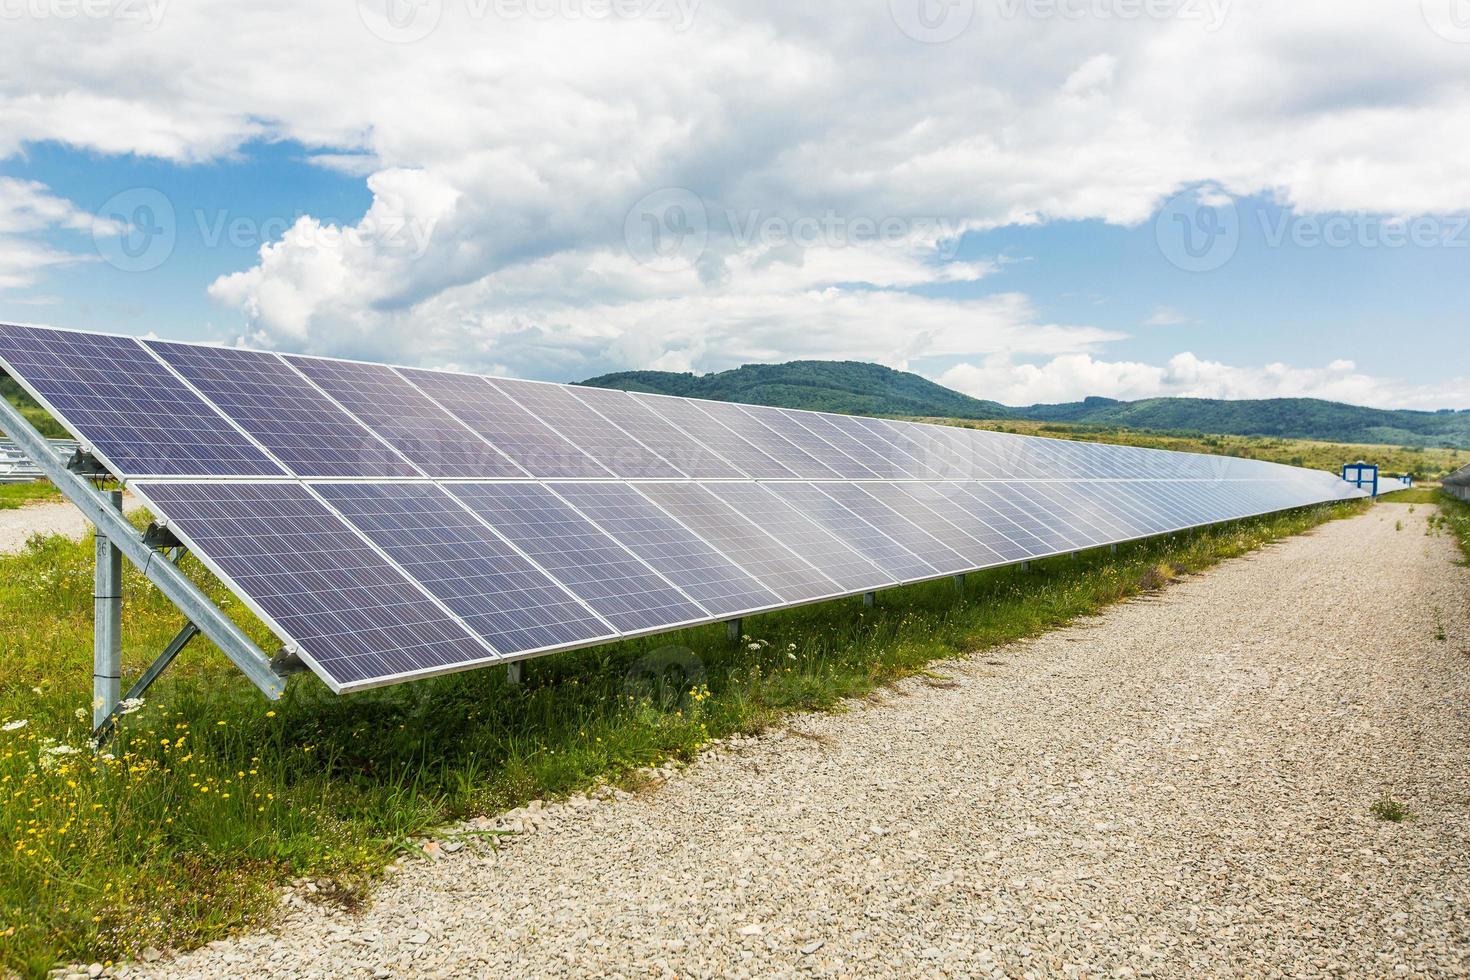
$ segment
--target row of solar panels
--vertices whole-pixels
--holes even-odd
[[[1442,481],[1444,488],[1451,494],[1462,500],[1470,501],[1470,466],[1466,466],[1447,477]]]
[[[905,480],[1189,478],[1274,478],[1273,464],[1211,456],[1042,439],[967,429],[532,382],[96,334],[0,325],[0,361],[48,408],[86,438],[97,457],[123,480],[144,477],[423,479],[696,479]]]
[[[1257,462],[814,413],[37,328],[0,326],[0,362],[113,472],[127,481],[180,538],[335,689],[342,691],[780,608],[1362,493],[1328,474]]]
[[[142,481],[134,487],[208,565],[235,589],[336,690],[341,691],[780,608],[1277,510],[1322,498],[1294,481],[1031,483],[570,482],[178,483]]]

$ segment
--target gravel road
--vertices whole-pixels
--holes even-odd
[[[80,538],[91,532],[91,524],[74,505],[66,501],[29,504],[15,509],[0,510],[0,553],[11,553],[23,550],[30,537],[35,534],[58,534],[73,538]],[[142,504],[130,495],[124,498],[124,512],[131,512]]]
[[[915,679],[841,714],[796,717],[783,732],[724,743],[691,767],[635,795],[526,808],[501,821],[521,831],[489,844],[451,844],[392,873],[369,910],[356,918],[292,893],[279,929],[127,970],[156,977],[1007,975],[1121,976],[1466,974],[1470,962],[1470,578],[1449,538],[1425,536],[1426,506],[1380,504],[1364,517],[1331,524],[1061,631],[938,668],[949,680]],[[1387,794],[1413,811],[1403,824],[1376,820],[1369,807]]]

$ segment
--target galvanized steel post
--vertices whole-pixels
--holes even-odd
[[[98,528],[95,535],[94,626],[93,728],[97,728],[110,716],[120,700],[121,684],[122,551],[112,543],[102,529]],[[122,491],[114,490],[106,493],[106,502],[120,512],[122,508]]]

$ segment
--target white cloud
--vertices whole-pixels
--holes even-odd
[[[1352,360],[1336,359],[1323,368],[1301,368],[1279,363],[1247,367],[1200,359],[1190,351],[1175,355],[1164,365],[1096,359],[1086,354],[1066,354],[1040,364],[1018,362],[1005,354],[993,355],[979,362],[959,364],[939,376],[938,382],[973,396],[1012,405],[1076,401],[1091,395],[1125,400],[1169,396],[1226,399],[1310,397],[1376,407],[1432,410],[1445,407],[1470,408],[1470,378],[1460,378],[1430,386],[1361,373]]]
[[[1183,325],[1195,322],[1188,317],[1174,308],[1162,305],[1155,308],[1151,315],[1141,324],[1146,327],[1163,327]]]
[[[91,231],[95,219],[69,202],[50,194],[45,186],[37,182],[0,177],[0,290],[28,287],[36,283],[47,269],[81,260],[83,256],[47,245],[37,235],[57,230],[77,232]]]
[[[1082,370],[1114,335],[1085,325],[1046,324],[1020,296],[936,299],[937,287],[991,276],[990,262],[947,263],[957,232],[1067,218],[1142,223],[1181,186],[1212,181],[1213,195],[1267,193],[1302,210],[1359,209],[1403,215],[1470,210],[1470,105],[1462,49],[1432,34],[1414,9],[1367,0],[1226,5],[1220,25],[1194,19],[1005,17],[984,0],[974,23],[947,44],[920,44],[897,27],[887,5],[730,0],[642,5],[658,17],[596,19],[495,15],[496,3],[428,0],[439,26],[416,44],[393,44],[371,33],[356,2],[169,3],[156,23],[119,18],[9,22],[0,38],[0,158],[47,139],[106,154],[137,154],[186,163],[230,157],[254,140],[297,140],[320,166],[367,179],[374,203],[362,222],[347,230],[308,216],[262,250],[255,267],[215,282],[210,294],[241,317],[251,341],[284,348],[451,362],[547,375],[584,365],[724,367],[739,357],[857,356],[896,364],[932,356],[1072,358]],[[653,190],[689,187],[705,211],[705,247],[691,268],[661,274],[629,260],[624,241],[631,206]],[[846,228],[896,219],[906,230],[877,242],[852,234],[806,248],[733,233],[752,218],[789,226],[831,214]],[[0,241],[0,284],[29,282],[64,255],[24,241],[35,229]],[[1145,386],[1143,365],[1098,383]],[[542,2],[509,9],[582,9]]]

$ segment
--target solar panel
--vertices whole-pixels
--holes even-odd
[[[0,325],[0,361],[109,467],[131,482],[189,546],[336,690],[348,690],[705,622],[1302,505],[1364,496],[1337,476],[1267,463],[767,407],[728,404],[333,360]]]
[[[475,633],[501,654],[514,655],[616,638],[618,632],[516,550],[441,488],[427,484],[362,484],[326,483],[314,485],[315,491],[409,575],[454,612]]]
[[[797,553],[848,592],[870,591],[895,584],[896,580],[851,547],[778,497],[765,485],[747,482],[705,483],[706,488],[748,520],[756,524]]]
[[[744,477],[744,473],[654,412],[627,392],[584,386],[566,386],[567,392],[579,401],[594,409],[680,471],[685,476],[697,479],[731,479]]]
[[[526,477],[527,473],[388,366],[319,358],[288,356],[287,361],[376,432],[383,439],[430,477],[453,478],[509,478]]]
[[[402,375],[533,476],[550,478],[611,477],[610,472],[539,419],[512,401],[482,377],[413,369],[398,369]]]
[[[768,590],[706,542],[653,504],[628,484],[588,483],[549,484],[552,490],[713,614],[730,615],[781,605],[781,597]]]
[[[905,491],[901,485],[894,483],[867,482],[857,488],[933,539],[939,542],[960,559],[959,569],[985,567],[1005,563],[1003,556],[979,538],[971,535],[963,528],[967,522],[951,521],[938,510],[930,507]]]
[[[805,516],[859,552],[895,581],[913,581],[931,577],[939,573],[936,568],[812,485],[804,483],[774,483],[767,486],[770,491]]]
[[[635,399],[742,471],[745,475],[759,479],[778,479],[795,477],[793,472],[708,414],[699,404],[687,399],[636,394]]]
[[[683,473],[584,402],[575,397],[566,386],[533,382],[492,379],[492,385],[541,420],[547,420],[559,434],[618,477],[652,479],[679,478]]]
[[[494,527],[502,535],[620,631],[631,633],[667,629],[712,617],[710,613],[686,596],[607,534],[589,522],[547,488],[535,484],[476,483],[451,485],[446,488]]]
[[[149,347],[293,473],[302,476],[410,477],[420,475],[414,467],[274,354],[240,349],[145,341]]]
[[[788,604],[841,595],[842,589],[807,561],[701,486],[687,483],[652,483],[637,485],[640,492],[714,546]]]
[[[847,479],[863,479],[876,478],[880,475],[800,422],[792,413],[766,406],[742,406],[736,407],[760,422],[764,427],[797,447],[809,457],[820,462],[827,473]],[[809,469],[803,476],[816,476],[817,472]]]
[[[284,471],[154,357],[136,339],[0,324],[0,356],[6,370],[121,477],[164,475],[280,476]]]
[[[298,645],[300,655],[338,692],[484,662],[496,656],[304,487],[294,483],[143,483],[133,487],[151,508],[167,517],[171,530],[285,639]]]
[[[969,561],[942,540],[943,532],[930,533],[879,500],[865,489],[865,485],[845,483],[819,483],[813,485],[896,542],[942,573],[954,573],[977,567],[979,563]]]

